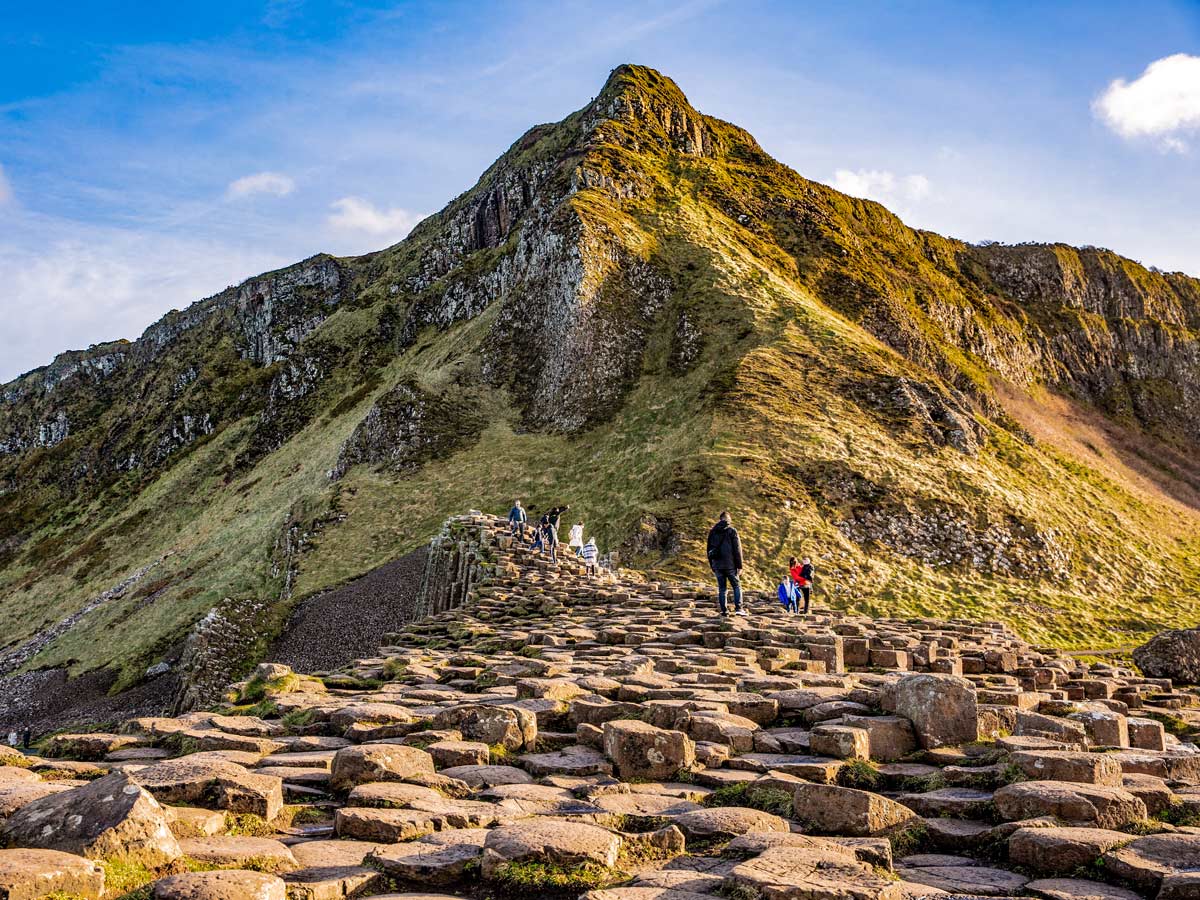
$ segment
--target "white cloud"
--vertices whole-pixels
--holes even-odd
[[[385,210],[378,208],[369,201],[356,196],[347,196],[336,201],[330,205],[336,211],[328,217],[328,222],[331,227],[339,231],[362,232],[373,235],[384,236],[397,240],[404,237],[420,219],[419,215],[397,207]]]
[[[242,177],[230,183],[226,192],[226,196],[232,199],[241,198],[257,194],[268,194],[280,197],[286,196],[295,190],[295,182],[289,176],[279,173],[266,171]]]
[[[875,200],[885,204],[900,202],[909,202],[921,200],[929,194],[931,187],[929,179],[924,174],[912,174],[904,176],[896,176],[892,171],[862,169],[858,170],[838,169],[835,174],[832,186],[843,193],[862,198]]]
[[[181,308],[256,273],[276,268],[292,260],[273,252],[216,240],[101,228],[20,214],[11,220],[12,230],[0,226],[0,233],[14,240],[0,239],[0,270],[7,274],[0,302],[10,326],[0,330],[0,384],[30,369],[49,363],[57,353],[121,337],[132,339],[171,308]]]
[[[1093,103],[1094,114],[1116,133],[1125,138],[1160,138],[1163,149],[1179,152],[1186,150],[1186,145],[1178,133],[1200,129],[1200,57],[1179,53],[1152,62],[1139,77],[1131,82],[1119,78],[1111,82],[1107,88]]]
[[[5,174],[3,166],[0,166],[0,204],[4,204],[12,200],[13,194],[9,183]]]

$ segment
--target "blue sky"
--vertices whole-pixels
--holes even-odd
[[[1057,240],[1110,247],[1152,266],[1200,272],[1200,3],[798,3],[750,2],[381,3],[290,0],[179,2],[7,4],[0,30],[0,382],[50,360],[57,351],[138,333],[159,316],[254,274],[323,250],[346,255],[385,247],[463,190],[531,124],[559,119],[593,97],[611,68],[625,61],[652,65],[675,79],[697,108],[747,127],[769,152],[804,175],[884,202],[911,224],[970,240]]]

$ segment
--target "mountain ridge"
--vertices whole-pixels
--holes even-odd
[[[16,602],[1,624],[18,641],[170,548],[170,570],[51,646],[34,665],[119,666],[123,684],[136,682],[147,664],[177,654],[188,628],[214,611],[240,636],[226,654],[231,673],[254,660],[269,634],[281,628],[291,603],[423,544],[449,514],[522,495],[538,508],[568,497],[628,563],[670,574],[702,573],[697,547],[712,509],[730,505],[746,527],[754,579],[765,584],[792,549],[820,556],[834,602],[918,613],[934,608],[995,617],[1067,643],[1096,645],[1195,617],[1198,469],[1193,462],[1200,383],[1200,280],[1149,271],[1111,252],[1056,245],[976,246],[910,228],[878,203],[847,197],[778,164],[743,129],[696,112],[672,81],[645,67],[618,67],[594,101],[562,121],[529,129],[474,184],[394,246],[358,257],[314,256],[168,314],[138,339],[71,353],[0,388],[0,590]],[[1129,583],[1128,556],[1137,560],[1138,612],[1081,610],[1107,585]],[[1036,410],[1065,409],[1059,425],[1034,420]],[[95,646],[96,634],[128,642],[119,652]]]

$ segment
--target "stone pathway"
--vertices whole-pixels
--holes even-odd
[[[556,565],[510,544],[501,519],[477,514],[454,519],[440,540],[437,565],[456,579],[426,607],[440,611],[385,637],[377,654],[317,680],[269,663],[232,690],[228,708],[173,718],[135,718],[113,734],[56,735],[36,758],[7,751],[0,768],[1,897],[117,897],[143,887],[160,900],[335,900],[346,897],[586,897],[592,900],[699,900],[712,897],[898,900],[936,895],[1183,900],[1200,896],[1200,751],[1185,738],[1200,731],[1200,692],[1114,666],[1082,663],[1052,649],[1030,646],[996,622],[868,619],[836,611],[790,616],[771,597],[749,595],[750,617],[719,617],[708,585],[658,583],[606,571],[591,579],[568,553]]]

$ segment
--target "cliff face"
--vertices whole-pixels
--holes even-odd
[[[535,509],[570,500],[607,550],[624,547],[626,563],[703,575],[702,536],[715,509],[729,506],[742,524],[753,582],[768,584],[791,552],[817,556],[829,602],[884,609],[998,616],[1066,643],[1094,643],[1195,615],[1200,527],[1186,489],[1200,421],[1200,281],[1149,271],[1110,252],[1038,245],[978,247],[909,228],[880,205],[844,196],[773,161],[743,129],[698,113],[670,80],[647,68],[621,67],[587,108],[524,134],[471,188],[393,247],[354,260],[317,256],[169,314],[136,339],[73,352],[0,388],[0,631],[18,644],[165,553],[162,577],[82,617],[31,664],[120,665],[124,684],[172,649],[197,621],[234,621],[255,645],[296,597],[342,580],[429,540],[446,516],[467,507],[506,507],[517,494]],[[997,386],[1096,417],[1099,437],[1054,443]],[[1138,560],[1139,615],[1093,608],[1096,594],[1128,579],[1130,557]]]

